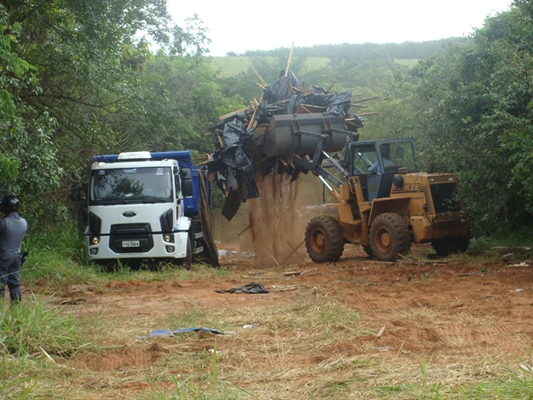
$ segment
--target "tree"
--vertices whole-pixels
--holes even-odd
[[[191,149],[197,152],[205,153],[213,151],[212,138],[207,138],[203,135],[219,116],[242,107],[240,97],[226,98],[222,93],[221,85],[216,81],[216,76],[206,60],[193,57],[169,57],[163,54],[159,54],[147,63],[140,80],[142,91],[132,104],[128,117],[124,121],[124,129],[129,135],[129,139],[123,148],[133,150],[144,149],[154,151],[181,149]]]
[[[530,32],[524,29],[524,5],[486,20],[484,27],[476,31],[470,40],[451,49],[447,53],[421,62],[414,72],[421,81],[417,89],[419,117],[414,116],[419,132],[426,132],[422,143],[426,160],[432,160],[439,170],[458,172],[465,202],[473,217],[477,233],[493,233],[502,229],[515,229],[533,223],[533,191],[530,178],[533,168],[531,163],[532,103],[531,79],[532,73]]]
[[[41,215],[48,215],[52,222],[69,215],[63,211],[69,200],[72,187],[78,183],[91,155],[104,152],[114,152],[130,140],[129,133],[124,131],[125,121],[130,116],[132,103],[142,94],[141,74],[150,55],[148,42],[156,44],[162,52],[181,56],[200,57],[206,50],[207,39],[198,25],[198,30],[191,32],[173,25],[167,12],[165,0],[5,0],[2,9],[5,16],[3,49],[7,49],[0,58],[11,67],[19,66],[16,71],[2,70],[1,78],[4,110],[15,110],[12,122],[2,124],[2,165],[11,166],[11,174],[3,173],[5,188],[22,194],[31,193],[31,201],[26,202],[32,219],[36,220]]]

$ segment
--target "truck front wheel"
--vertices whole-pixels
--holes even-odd
[[[399,255],[406,254],[410,251],[411,239],[407,224],[400,215],[393,213],[384,213],[376,217],[371,225],[370,234],[370,243],[371,249],[377,260],[384,261],[394,261],[398,259]]]
[[[312,261],[316,263],[320,263],[331,262],[339,260],[343,252],[344,246],[344,238],[342,228],[337,220],[330,216],[319,216],[312,219],[307,226],[305,234],[305,241],[307,252]]]

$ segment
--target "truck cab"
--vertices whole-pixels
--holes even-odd
[[[192,256],[203,251],[203,234],[200,223],[197,218],[199,211],[199,184],[198,170],[193,167],[191,153],[187,151],[153,153],[142,151],[99,156],[94,157],[91,167],[88,189],[88,224],[86,228],[87,257],[92,261],[108,261],[127,260],[132,263],[144,260],[167,260],[190,265]]]

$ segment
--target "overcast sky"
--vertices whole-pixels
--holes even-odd
[[[281,47],[290,48],[294,40],[295,47],[306,47],[321,44],[362,43],[400,43],[406,41],[424,41],[461,36],[468,36],[474,29],[482,26],[486,17],[509,9],[513,0],[324,0],[320,1],[306,0],[167,0],[167,6],[175,22],[182,25],[185,18],[197,13],[208,30],[207,35],[212,41],[210,48],[210,56],[223,56],[229,52],[242,53],[248,50],[269,50]]]

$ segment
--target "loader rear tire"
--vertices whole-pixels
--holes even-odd
[[[452,254],[459,253],[464,253],[468,248],[470,241],[469,235],[464,237],[447,237],[434,240],[431,243],[432,248],[433,248],[439,257],[445,257]]]
[[[334,217],[325,215],[319,216],[312,219],[307,226],[305,234],[305,241],[307,252],[312,261],[316,263],[334,262],[339,260],[344,250],[344,242],[343,230],[339,223]]]
[[[393,213],[383,213],[375,218],[371,226],[370,233],[370,243],[372,251],[376,259],[382,261],[396,261],[400,255],[408,254],[412,242],[407,223],[403,219],[400,215]]]

